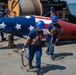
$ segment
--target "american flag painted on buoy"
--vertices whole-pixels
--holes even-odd
[[[28,34],[31,30],[35,28],[36,24],[36,22],[38,22],[40,20],[44,21],[45,25],[44,26],[42,39],[46,40],[45,39],[45,37],[47,33],[46,34],[46,29],[49,23],[53,23],[52,22],[51,18],[47,17],[40,16],[30,15],[28,16],[22,16],[10,17],[12,16],[8,17],[4,17],[0,18],[0,32],[4,32],[12,34],[23,38],[27,38]],[[76,40],[76,24],[71,23],[59,20],[58,21],[58,22],[61,26],[63,30],[64,34],[60,39],[63,40]]]

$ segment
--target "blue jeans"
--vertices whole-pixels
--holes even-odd
[[[37,46],[28,45],[29,53],[29,57],[28,58],[29,62],[33,62],[32,61],[34,57],[35,52],[36,54],[36,67],[40,66],[41,64],[41,60],[42,50],[42,46],[41,45]]]
[[[4,37],[4,33],[2,32],[1,33],[0,31],[1,35],[2,40]]]
[[[52,54],[54,51],[54,47],[51,48],[51,47],[54,42],[54,40],[52,40],[50,36],[47,35],[46,38],[46,40],[48,44],[47,50]]]

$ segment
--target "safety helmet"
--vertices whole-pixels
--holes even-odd
[[[5,13],[9,12],[9,9],[7,7],[5,10]]]
[[[41,29],[44,27],[44,22],[41,20],[39,20],[36,24],[37,27]]]
[[[56,16],[52,16],[52,21],[55,22],[53,21],[58,21],[58,17]]]
[[[50,10],[53,11],[54,9],[54,7],[50,7]]]
[[[0,11],[4,12],[4,10],[5,9],[1,8]]]

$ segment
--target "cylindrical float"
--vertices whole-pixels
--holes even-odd
[[[38,22],[40,20],[44,21],[45,24],[44,25],[43,34],[42,39],[44,39],[45,41],[46,34],[47,36],[46,29],[49,23],[52,23],[52,20],[49,18],[41,16],[20,16],[18,17],[4,17],[0,18],[0,31],[3,32],[9,33],[23,38],[27,38],[29,32],[36,26],[36,22]],[[76,40],[76,24],[74,24],[67,22],[59,20],[58,21],[58,22],[62,28],[63,30],[63,36],[61,36],[60,40]]]

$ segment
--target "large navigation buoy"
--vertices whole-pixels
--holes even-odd
[[[40,0],[19,0],[19,1],[15,7],[13,6],[15,5],[18,0],[11,0],[9,1],[8,2],[8,7],[10,10],[14,7],[14,8],[10,14],[16,16],[30,15],[42,15],[42,6],[40,2]]]

